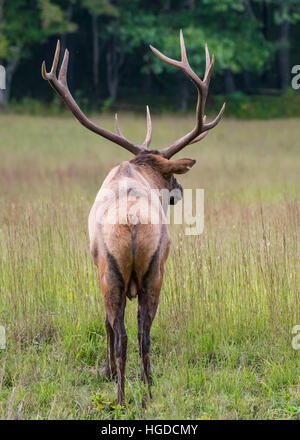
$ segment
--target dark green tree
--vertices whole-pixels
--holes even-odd
[[[0,92],[0,107],[6,107],[9,101],[12,79],[21,60],[30,57],[33,45],[46,41],[49,36],[57,33],[75,30],[75,26],[67,21],[64,12],[60,7],[49,0],[39,0],[35,2],[35,8],[29,0],[0,0],[0,62],[6,69],[6,89]]]

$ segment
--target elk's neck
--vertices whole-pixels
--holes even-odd
[[[159,197],[164,213],[166,214],[168,208],[168,204],[164,201],[163,203],[162,194],[162,190],[169,190],[166,186],[165,181],[159,172],[152,168],[147,166],[141,166],[143,167],[139,167],[138,171],[142,176],[148,183],[152,190],[158,190],[160,194]]]
[[[152,189],[162,190],[163,189],[167,189],[165,183],[165,181],[159,172],[149,166],[143,166],[138,168],[138,170],[141,175],[146,179]]]

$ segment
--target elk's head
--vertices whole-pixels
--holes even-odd
[[[173,156],[187,146],[200,141],[207,135],[208,131],[216,126],[220,120],[225,109],[225,102],[217,116],[212,122],[206,122],[206,117],[204,113],[211,75],[214,63],[214,57],[210,58],[209,52],[206,44],[205,46],[206,58],[206,65],[205,74],[202,81],[191,68],[188,61],[182,31],[180,31],[181,59],[180,61],[169,58],[150,45],[151,50],[163,61],[176,67],[182,70],[194,84],[197,90],[198,97],[196,111],[196,120],[195,127],[188,133],[169,146],[159,151],[155,150],[149,150],[149,146],[151,141],[152,129],[150,113],[148,106],[146,107],[147,111],[147,133],[144,143],[140,145],[136,145],[125,138],[120,129],[116,113],[115,118],[116,134],[97,125],[88,119],[76,103],[69,90],[67,82],[67,74],[69,53],[66,48],[58,78],[56,74],[60,51],[60,44],[58,40],[52,67],[49,73],[46,70],[45,61],[42,65],[42,77],[49,82],[52,87],[61,97],[67,106],[82,125],[99,135],[119,145],[134,154],[135,158],[131,162],[138,166],[151,168],[159,188],[165,188],[170,191],[178,189],[170,196],[169,203],[174,204],[181,198],[182,188],[174,176],[174,174],[184,174],[194,165],[195,161],[191,159],[186,159],[170,160]]]
[[[166,158],[157,150],[147,150],[141,152],[133,159],[129,162],[137,166],[138,166],[141,172],[147,174],[154,187],[159,190],[164,189],[168,190],[169,196],[168,203],[172,205],[176,204],[182,197],[182,187],[178,182],[174,175],[175,174],[186,174],[196,162],[195,160],[189,159],[170,160]]]

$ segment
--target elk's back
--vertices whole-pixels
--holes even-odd
[[[170,239],[166,224],[163,224],[164,214],[158,198],[154,200],[149,183],[143,178],[134,174],[129,163],[124,172],[124,163],[111,171],[103,183],[90,212],[89,221],[90,249],[101,278],[109,275],[111,271],[115,271],[122,280],[127,296],[131,298],[135,296],[138,290],[142,286],[143,280],[154,259],[160,259],[169,245]],[[126,193],[119,190],[126,187]],[[156,224],[150,223],[154,218]]]

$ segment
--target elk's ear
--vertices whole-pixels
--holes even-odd
[[[177,159],[179,160],[169,161],[169,163],[170,173],[175,174],[183,174],[187,173],[190,169],[196,162],[196,160],[188,159]]]

